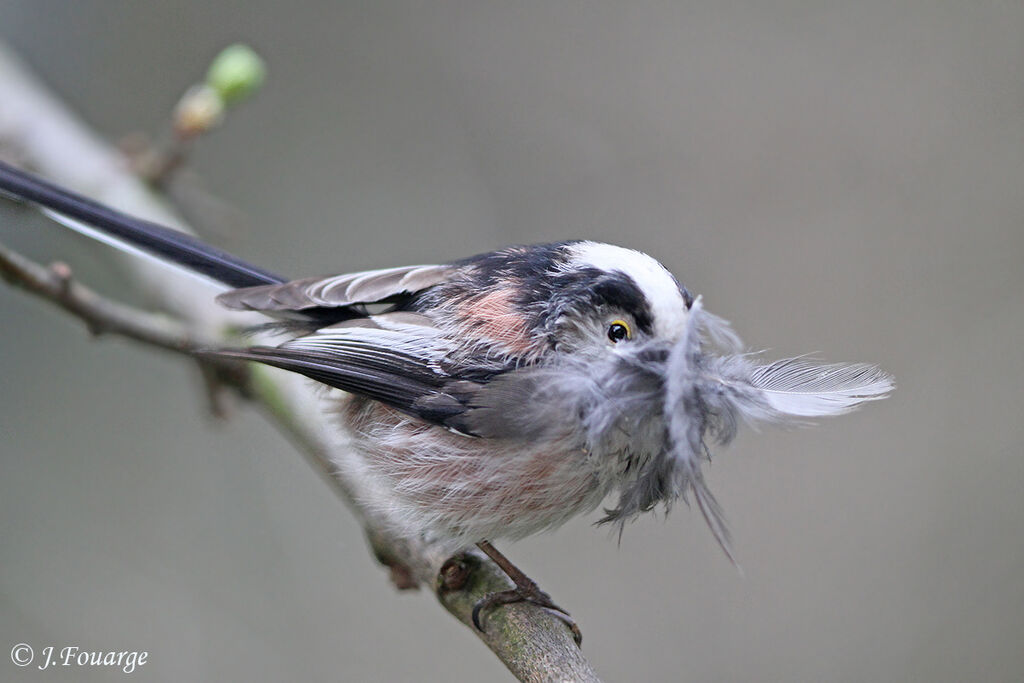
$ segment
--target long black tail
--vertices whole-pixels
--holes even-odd
[[[157,224],[130,216],[62,188],[0,161],[0,190],[20,199],[33,202],[62,215],[89,226],[116,240],[235,288],[282,283],[287,279],[257,267],[188,235]]]

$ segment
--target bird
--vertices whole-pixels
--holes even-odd
[[[895,387],[893,376],[870,363],[825,363],[803,356],[767,361],[747,351],[727,321],[705,310],[702,297],[694,295],[653,257],[629,248],[585,240],[511,246],[441,264],[407,266],[290,280],[175,230],[122,213],[0,161],[0,192],[38,205],[68,226],[124,249],[143,252],[223,285],[217,301],[227,309],[259,312],[280,325],[286,338],[278,344],[215,348],[203,352],[211,357],[252,361],[303,375],[337,392],[331,403],[349,437],[350,457],[337,465],[358,482],[358,500],[398,533],[424,537],[454,553],[475,544],[508,574],[516,588],[487,595],[473,607],[473,623],[483,631],[481,615],[501,604],[526,600],[558,613],[579,633],[568,614],[491,544],[493,540],[517,540],[559,526],[612,500],[600,522],[619,526],[660,505],[692,500],[728,557],[734,558],[722,508],[709,490],[702,471],[712,445],[730,442],[741,423],[799,424],[814,418],[844,414],[864,403],[887,397]]]

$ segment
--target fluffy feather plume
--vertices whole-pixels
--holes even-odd
[[[739,348],[739,339],[724,320],[705,313],[699,296],[693,303],[684,333],[669,353],[666,366],[665,391],[665,411],[668,428],[668,463],[671,468],[672,493],[686,498],[687,491],[692,491],[694,499],[710,529],[725,553],[735,565],[729,533],[722,509],[706,485],[701,468],[701,461],[710,457],[704,442],[704,435],[715,422],[716,414],[729,414],[729,411],[716,410],[706,399],[707,387],[703,372],[702,337],[710,338],[714,342],[732,348]],[[728,422],[733,425],[736,420],[730,417]]]
[[[747,378],[751,386],[773,410],[782,415],[813,417],[837,415],[849,412],[864,402],[885,398],[894,388],[893,377],[874,365],[862,363],[841,364],[820,364],[803,358],[791,358],[755,367]]]
[[[723,550],[733,560],[727,526],[721,509],[706,485],[701,468],[702,461],[710,458],[706,442],[728,443],[735,435],[739,422],[798,424],[805,418],[839,415],[850,411],[865,402],[884,398],[894,389],[893,377],[872,364],[821,364],[805,358],[793,358],[760,364],[751,355],[736,353],[742,345],[725,321],[704,311],[699,296],[692,306],[683,335],[664,356],[664,413],[668,440],[666,450],[649,461],[635,480],[622,489],[619,508],[611,512],[607,519],[621,521],[660,502],[669,505],[677,496],[686,499],[689,492]],[[731,353],[712,355],[708,350],[709,344]]]

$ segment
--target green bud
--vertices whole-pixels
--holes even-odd
[[[255,92],[262,84],[265,74],[264,62],[251,48],[242,44],[234,44],[224,49],[213,61],[208,71],[206,82],[228,105],[233,104]]]

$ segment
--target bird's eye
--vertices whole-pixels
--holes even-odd
[[[631,329],[626,321],[619,319],[609,324],[607,332],[608,339],[613,343],[617,343],[625,339],[630,339],[632,336]]]

